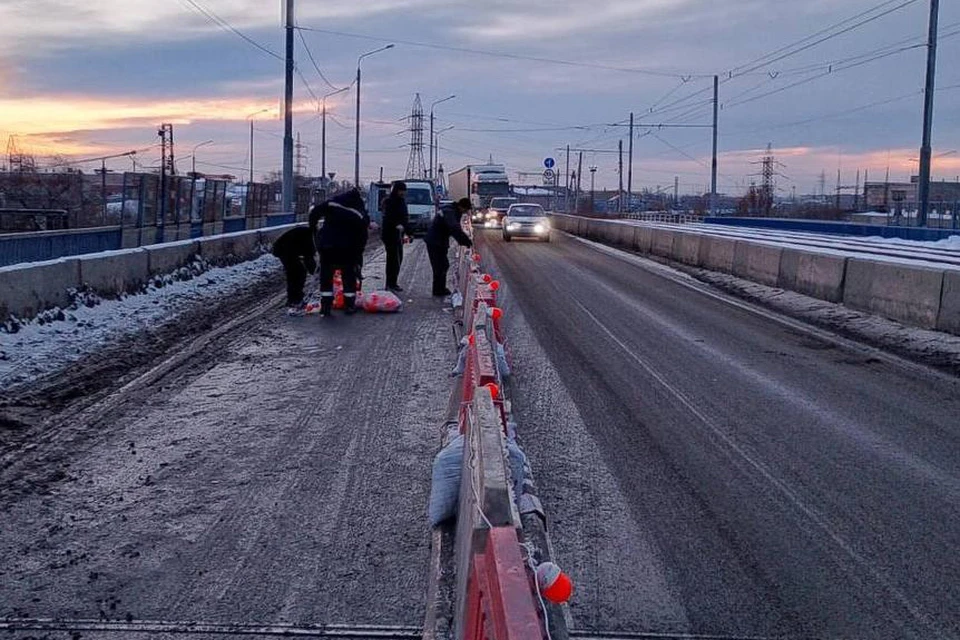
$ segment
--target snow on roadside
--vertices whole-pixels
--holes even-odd
[[[116,300],[104,300],[80,293],[71,309],[53,309],[28,323],[8,322],[0,331],[0,390],[12,388],[62,370],[108,344],[150,328],[156,327],[200,306],[217,300],[277,272],[279,261],[267,253],[257,259],[226,267],[195,269],[190,279],[159,278],[148,285],[143,293]]]

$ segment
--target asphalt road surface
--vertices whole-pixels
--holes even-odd
[[[673,634],[866,639],[960,638],[960,386],[958,380],[832,340],[743,306],[683,276],[665,277],[663,267],[635,257],[625,259],[556,233],[552,244],[505,242],[488,232],[481,243],[495,259],[494,271],[503,279],[506,329],[515,369],[514,410],[547,512],[558,562],[573,575],[578,590],[571,608],[575,628]]]
[[[0,469],[0,617],[135,621],[199,621],[221,624],[268,623],[420,626],[423,621],[429,547],[426,507],[432,458],[439,446],[441,423],[453,384],[449,374],[456,359],[448,312],[429,294],[430,270],[422,242],[410,248],[401,277],[408,301],[402,314],[287,318],[278,307],[213,344],[144,390],[131,394],[106,413],[61,426]],[[368,275],[383,275],[381,259],[365,268]],[[101,637],[144,637],[114,632]],[[367,279],[368,289],[383,282]]]

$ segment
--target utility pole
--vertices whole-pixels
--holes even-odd
[[[254,179],[254,123],[252,118],[250,121],[250,162],[249,179],[248,184],[252,184]]]
[[[583,151],[579,152],[578,165],[576,179],[576,192],[575,211],[579,213],[579,205],[581,189],[582,165],[583,155]]]
[[[347,91],[351,87],[347,86],[328,93],[321,98],[321,120],[322,124],[321,137],[321,182],[326,192],[326,184],[328,179],[332,181],[332,178],[328,178],[326,168],[326,125],[327,115],[326,100],[331,97],[340,93]]]
[[[286,6],[286,55],[285,78],[284,121],[283,157],[282,196],[282,209],[284,213],[294,212],[293,157],[293,124],[292,117],[293,103],[294,45],[294,0],[285,0]]]
[[[632,111],[630,114],[629,138],[628,153],[628,169],[627,192],[627,211],[630,211],[632,204],[632,185],[633,163],[634,133],[634,114]]]
[[[623,171],[624,167],[623,160],[623,142],[622,139],[618,141],[619,163],[618,173],[619,175],[618,202],[618,213],[623,213],[623,202],[624,188]]]
[[[595,212],[595,175],[598,168],[596,165],[592,165],[588,168],[591,174],[591,185],[590,189],[591,197],[591,213]]]
[[[325,185],[326,175],[326,104],[324,98],[322,106],[322,115],[321,119],[322,123],[321,130],[321,171],[320,175],[321,179],[321,185]]]
[[[674,208],[679,210],[679,176],[675,176],[674,193]]]
[[[101,187],[102,209],[102,220],[101,222],[102,226],[106,226],[107,212],[106,183],[106,172],[105,159],[102,159],[101,174]],[[121,210],[121,221],[122,219],[122,208]]]
[[[857,172],[856,182],[854,194],[854,211],[859,213],[859,209],[860,183],[860,169],[858,169]]]
[[[712,156],[711,179],[711,186],[710,207],[711,215],[716,215],[717,184],[718,164],[718,123],[719,101],[719,76],[715,75],[714,80],[713,119],[713,139]]]
[[[571,185],[570,162],[570,145],[568,144],[566,148],[565,182],[565,192],[564,209],[566,213],[569,213],[570,189]]]
[[[926,81],[924,105],[923,132],[922,145],[920,151],[919,199],[918,226],[926,226],[929,209],[929,203],[932,147],[931,143],[935,86],[938,30],[939,0],[931,0],[930,11]]]

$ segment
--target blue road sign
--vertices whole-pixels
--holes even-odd
[[[555,165],[555,161],[553,158],[549,157],[544,160],[544,166],[548,169],[552,169]]]

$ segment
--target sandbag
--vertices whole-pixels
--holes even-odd
[[[458,349],[457,362],[451,374],[454,377],[462,376],[465,372],[467,359],[469,352],[469,342],[467,336],[461,339]]]
[[[402,308],[402,300],[392,292],[388,291],[378,291],[360,296],[358,300],[358,305],[369,313],[390,313],[399,312]]]
[[[523,488],[526,472],[527,460],[525,454],[515,441],[508,440],[506,445],[507,453],[507,458],[510,469],[515,501],[519,501],[523,493]]]
[[[497,369],[501,379],[509,378],[511,374],[511,370],[507,359],[504,345],[500,342],[497,342],[495,348],[495,357]]]
[[[431,527],[437,526],[447,520],[456,517],[458,509],[465,439],[463,435],[459,434],[436,455],[433,463],[431,489],[428,508],[428,517]]]

